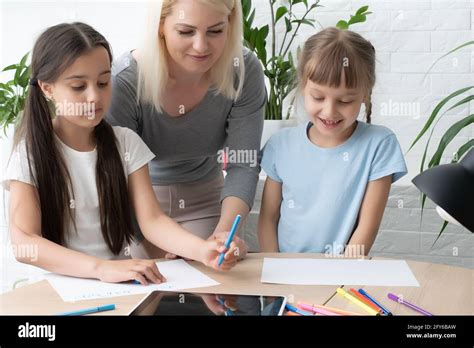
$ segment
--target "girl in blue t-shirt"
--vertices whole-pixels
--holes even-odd
[[[305,44],[298,68],[299,89],[304,99],[305,109],[311,121],[299,127],[285,129],[272,136],[263,150],[262,166],[268,176],[264,188],[258,231],[260,246],[262,252],[311,252],[353,255],[367,255],[376,237],[388,197],[391,184],[407,173],[406,166],[396,137],[388,128],[371,125],[371,94],[375,81],[375,51],[371,43],[355,32],[333,28],[328,28],[310,37]],[[366,122],[356,121],[363,102],[366,108]]]

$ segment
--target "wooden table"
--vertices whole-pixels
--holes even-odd
[[[473,270],[469,269],[421,262],[407,261],[412,271],[420,284],[420,287],[362,287],[382,303],[395,314],[408,315],[418,314],[388,299],[386,295],[389,291],[403,296],[406,300],[415,304],[434,314],[474,314],[472,298],[473,288]],[[290,302],[302,301],[315,304],[322,304],[365,314],[361,309],[336,294],[336,290],[338,286],[265,284],[260,282],[263,257],[282,258],[325,258],[324,254],[293,254],[271,253],[250,254],[233,269],[228,272],[218,272],[208,268],[196,262],[191,262],[192,265],[221,284],[207,288],[188,289],[182,292],[220,293],[256,295],[282,295],[287,296]],[[64,302],[47,281],[43,280],[37,283],[25,286],[0,295],[0,315],[52,315],[62,312],[69,311],[107,304],[112,302],[116,304],[117,310],[99,313],[98,315],[127,315],[147,294],[124,296],[120,297],[70,302]],[[352,285],[340,284],[349,289]]]

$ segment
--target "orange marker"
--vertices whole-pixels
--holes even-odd
[[[356,290],[354,288],[350,288],[350,293],[369,306],[378,312],[379,312],[383,315],[385,315],[385,313],[377,306],[372,302],[365,297]]]

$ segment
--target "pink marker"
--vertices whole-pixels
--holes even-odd
[[[301,309],[309,311],[323,315],[332,316],[341,316],[341,314],[336,313],[326,310],[319,308],[314,307],[310,305],[299,302],[298,305]]]

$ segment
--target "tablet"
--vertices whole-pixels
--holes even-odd
[[[188,293],[153,291],[129,314],[133,316],[143,315],[156,316],[279,316],[283,313],[286,303],[286,297],[277,296],[242,295],[220,294]]]

